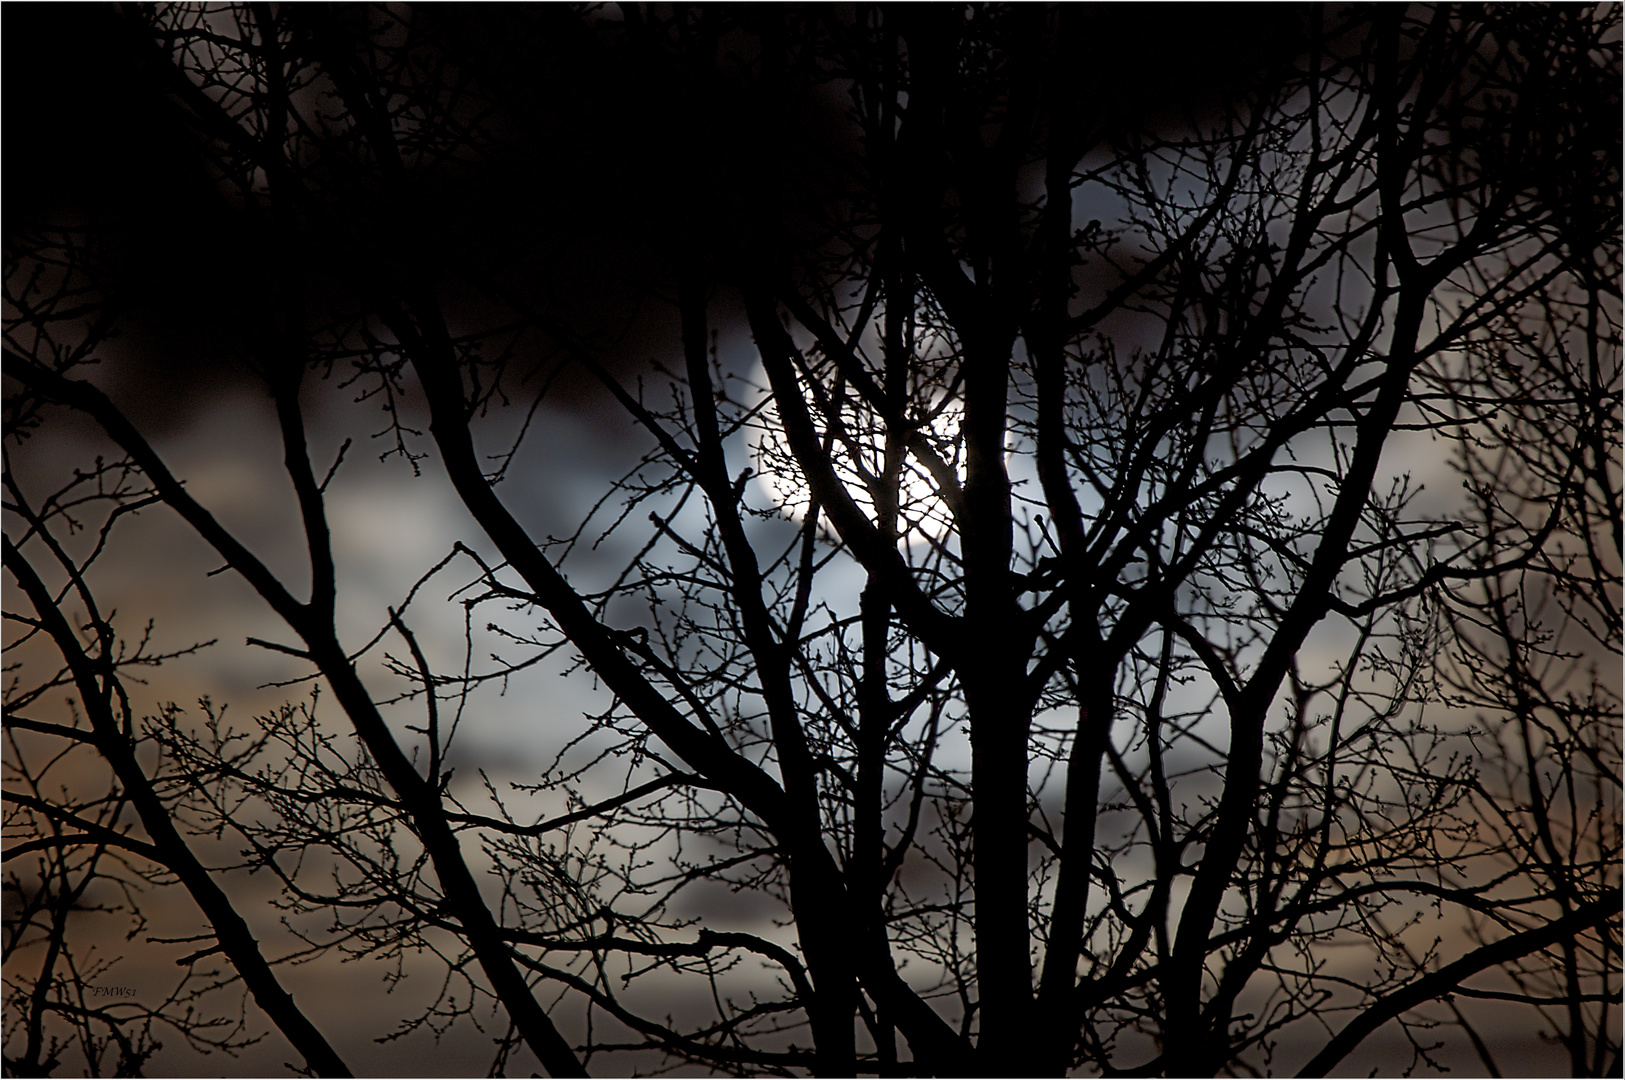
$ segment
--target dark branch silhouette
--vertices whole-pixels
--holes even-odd
[[[140,1073],[171,1029],[199,1052],[239,1053],[270,1029],[318,1076],[369,1071],[290,985],[292,966],[364,961],[438,992],[381,1038],[485,1039],[493,1070],[578,1075],[693,1065],[727,1075],[1325,1075],[1390,1031],[1394,1072],[1443,1069],[1445,1047],[1502,1074],[1484,1002],[1519,1006],[1552,1041],[1552,1068],[1603,1076],[1619,1070],[1620,640],[1619,10],[1612,7],[1306,9],[1165,15],[1079,5],[786,7],[97,7],[78,30],[151,144],[117,177],[58,176],[67,209],[33,189],[7,224],[7,1071]],[[292,700],[247,722],[144,695],[139,668],[203,664],[232,645],[167,647],[115,570],[137,513],[177,523],[207,557],[155,557],[150,574],[241,579],[258,605],[243,663],[282,662]],[[443,491],[471,531],[387,598],[352,574],[367,436],[410,484]],[[183,938],[177,987],[101,1003],[101,942],[82,913],[116,891],[137,936],[155,896],[190,896],[199,933]],[[276,524],[246,528],[168,426],[230,407],[268,423],[276,444],[234,446],[280,469]],[[550,671],[597,695],[596,713],[556,697]],[[400,560],[373,529],[371,562]]]

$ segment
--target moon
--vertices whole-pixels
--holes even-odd
[[[754,492],[792,521],[804,522],[811,501],[805,477],[791,452],[773,400],[766,399],[747,428],[748,453],[755,472],[750,483]],[[848,434],[847,440],[832,438],[831,464],[856,504],[874,521],[876,515],[874,498],[857,465],[876,478],[882,470],[885,435],[877,417],[867,409],[843,408],[842,419]],[[899,541],[911,547],[941,542],[954,531],[953,515],[929,471],[912,453],[905,453],[899,487]],[[953,467],[961,484],[965,477],[960,435],[964,407],[956,400],[935,407],[922,433],[945,463]]]

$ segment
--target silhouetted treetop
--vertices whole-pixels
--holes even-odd
[[[653,1072],[684,1064],[724,1075],[1192,1075],[1524,1069],[1538,1032],[1547,1071],[1615,1074],[1620,1052],[1620,56],[1618,7],[572,6],[249,5],[18,9],[8,39],[44,43],[7,77],[54,86],[64,37],[82,41],[83,80],[36,93],[7,140],[43,162],[7,200],[7,1070],[146,1069],[169,1031],[200,1053],[244,1053],[268,1029],[315,1074],[385,1070],[356,1032],[311,1006],[313,981],[362,960],[421,998],[370,1038],[480,1046],[493,1072]],[[211,681],[231,666],[290,699],[240,713],[170,700],[136,677],[161,663]],[[185,979],[98,1004],[107,938],[81,913],[111,894],[132,929],[123,970],[178,961]],[[189,901],[181,933],[147,931],[156,896]]]

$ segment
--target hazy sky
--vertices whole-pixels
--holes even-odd
[[[75,7],[10,5],[6,12],[7,234],[44,221],[88,226],[107,254],[109,297],[130,312],[120,335],[103,349],[96,377],[199,500],[295,591],[308,589],[296,499],[285,474],[273,405],[243,357],[263,277],[255,257],[258,226],[227,208],[164,99],[132,75],[129,58],[102,14]],[[746,104],[721,95],[700,126],[715,143],[714,172],[679,192],[663,174],[661,115],[640,105],[650,87],[595,71],[553,39],[505,37],[506,17],[485,9],[464,17],[440,12],[494,77],[533,95],[534,128],[510,131],[482,164],[423,197],[424,214],[401,227],[444,257],[442,294],[454,334],[489,322],[496,307],[478,292],[488,282],[544,298],[544,315],[589,341],[623,383],[665,393],[658,369],[682,364],[668,265],[657,260],[684,213],[702,222],[712,246],[694,257],[726,259],[753,196],[736,161],[755,134],[740,130]],[[417,463],[390,452],[389,419],[363,382],[345,386],[342,362],[332,378],[311,380],[305,397],[314,460],[321,466],[354,440],[327,496],[340,584],[340,636],[353,649],[378,634],[422,574],[461,543],[493,563],[497,557],[444,478],[413,386],[397,408]],[[149,671],[134,689],[141,712],[209,697],[240,724],[308,693],[300,660],[244,643],[250,637],[292,643],[277,617],[166,509],[156,506],[120,522],[92,580],[103,609],[116,609],[127,637],[150,619],[165,648],[213,639],[216,645]],[[515,371],[537,367],[535,378],[513,381],[515,403],[476,422],[479,449],[494,457],[510,447],[543,380],[552,380],[497,493],[534,537],[567,537],[653,443],[585,372],[553,358],[543,333],[525,332],[515,348]],[[1102,8],[1094,53],[1078,65],[1093,70],[1103,108],[1136,115],[1219,102],[1287,21],[1256,13]],[[508,682],[483,684],[469,699],[453,757],[458,796],[481,801],[480,769],[499,787],[534,780],[610,697],[562,651]],[[430,989],[415,978],[386,993],[379,965],[322,963],[283,969],[287,986],[357,1068],[388,1075],[464,1075],[487,1068],[490,1038],[463,1025],[440,1046],[425,1031],[378,1044]],[[484,628],[489,621],[521,634],[540,625],[536,614],[485,603],[469,617],[474,643],[464,643],[465,607],[474,567],[459,558],[422,588],[406,617],[437,670],[488,672],[524,651]],[[110,446],[83,422],[56,414],[24,445],[6,450],[21,484],[41,496]],[[594,543],[619,510],[613,501],[598,512],[566,567],[577,590],[603,589],[636,551],[637,529]],[[122,942],[117,918],[86,914],[107,923],[105,948],[126,953],[108,981],[151,989],[180,976],[172,961],[187,947]],[[269,1074],[293,1056],[274,1034],[232,1066],[196,1055],[176,1041],[154,1059],[155,1072],[174,1075]],[[1447,504],[1460,494],[1442,451],[1424,436],[1400,433],[1390,440],[1384,471],[1410,474]],[[679,911],[787,940],[772,904],[715,889]],[[711,310],[723,368],[745,383],[762,381],[738,307],[724,294]],[[1481,1013],[1509,1049],[1508,1068],[1540,1072],[1550,1051],[1531,1037],[1526,1011],[1488,1004]],[[793,135],[807,170],[788,199],[821,197],[816,162],[841,136],[832,117],[813,106]],[[352,301],[327,240],[310,235],[309,300],[316,319]],[[238,875],[230,886],[273,955],[294,945],[278,928],[271,881]],[[1391,1025],[1341,1064],[1340,1075],[1358,1075],[1409,1057],[1403,1035]],[[196,933],[192,902],[177,890],[152,898],[153,936]],[[408,684],[385,668],[385,653],[404,654],[390,635],[360,665],[376,696],[399,694]],[[822,585],[848,605],[863,582],[855,567]],[[515,798],[535,816],[564,810],[562,795]],[[388,712],[398,730],[421,721],[421,704],[405,701]],[[1472,1073],[1477,1060],[1459,1039],[1439,1059]],[[746,502],[766,510],[776,491],[758,477]],[[1315,638],[1304,660],[1329,664],[1335,642]],[[1080,221],[1111,212],[1103,198],[1074,207]],[[365,220],[382,211],[358,198],[341,208]],[[677,990],[654,978],[639,990],[649,1000]],[[340,711],[325,703],[323,720],[342,731]],[[678,527],[702,525],[698,501]],[[789,528],[765,520],[754,527],[788,537]],[[741,438],[733,471],[752,461]],[[1126,348],[1136,328],[1115,326]]]

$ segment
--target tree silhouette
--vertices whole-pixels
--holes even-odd
[[[96,11],[73,29],[117,84],[127,176],[65,175],[67,211],[34,191],[8,224],[6,376],[8,1071],[139,1071],[168,1029],[202,1050],[241,1051],[268,1021],[314,1074],[368,1071],[288,984],[292,965],[364,961],[439,991],[388,1036],[491,1032],[492,1067],[573,1075],[686,1063],[734,1075],[1327,1074],[1380,1029],[1398,1033],[1387,1069],[1436,1069],[1462,1043],[1499,1076],[1509,1044],[1485,1025],[1514,1005],[1576,1076],[1619,1070],[1619,16],[1616,8],[1334,8],[1188,17],[1067,6],[495,9],[240,5]],[[248,648],[293,662],[305,696],[240,724],[213,703],[142,702],[135,669],[210,655],[104,608],[108,560],[137,513],[172,515],[209,551],[184,573],[237,576],[290,637],[247,635]],[[348,451],[370,435],[418,485],[444,485],[474,529],[387,604],[346,576]],[[279,541],[232,523],[164,446],[164,410],[228,408],[248,390],[273,413],[289,519]],[[114,885],[138,935],[156,896],[190,896],[200,930],[167,997],[103,1004],[82,906]],[[555,756],[519,781],[465,748],[470,740]],[[636,460],[567,521],[565,489],[630,449]],[[546,670],[598,687],[599,711],[559,717]],[[487,721],[498,692],[528,703],[528,729]],[[573,415],[595,430],[571,447],[548,435]],[[272,916],[246,899],[271,881]]]

